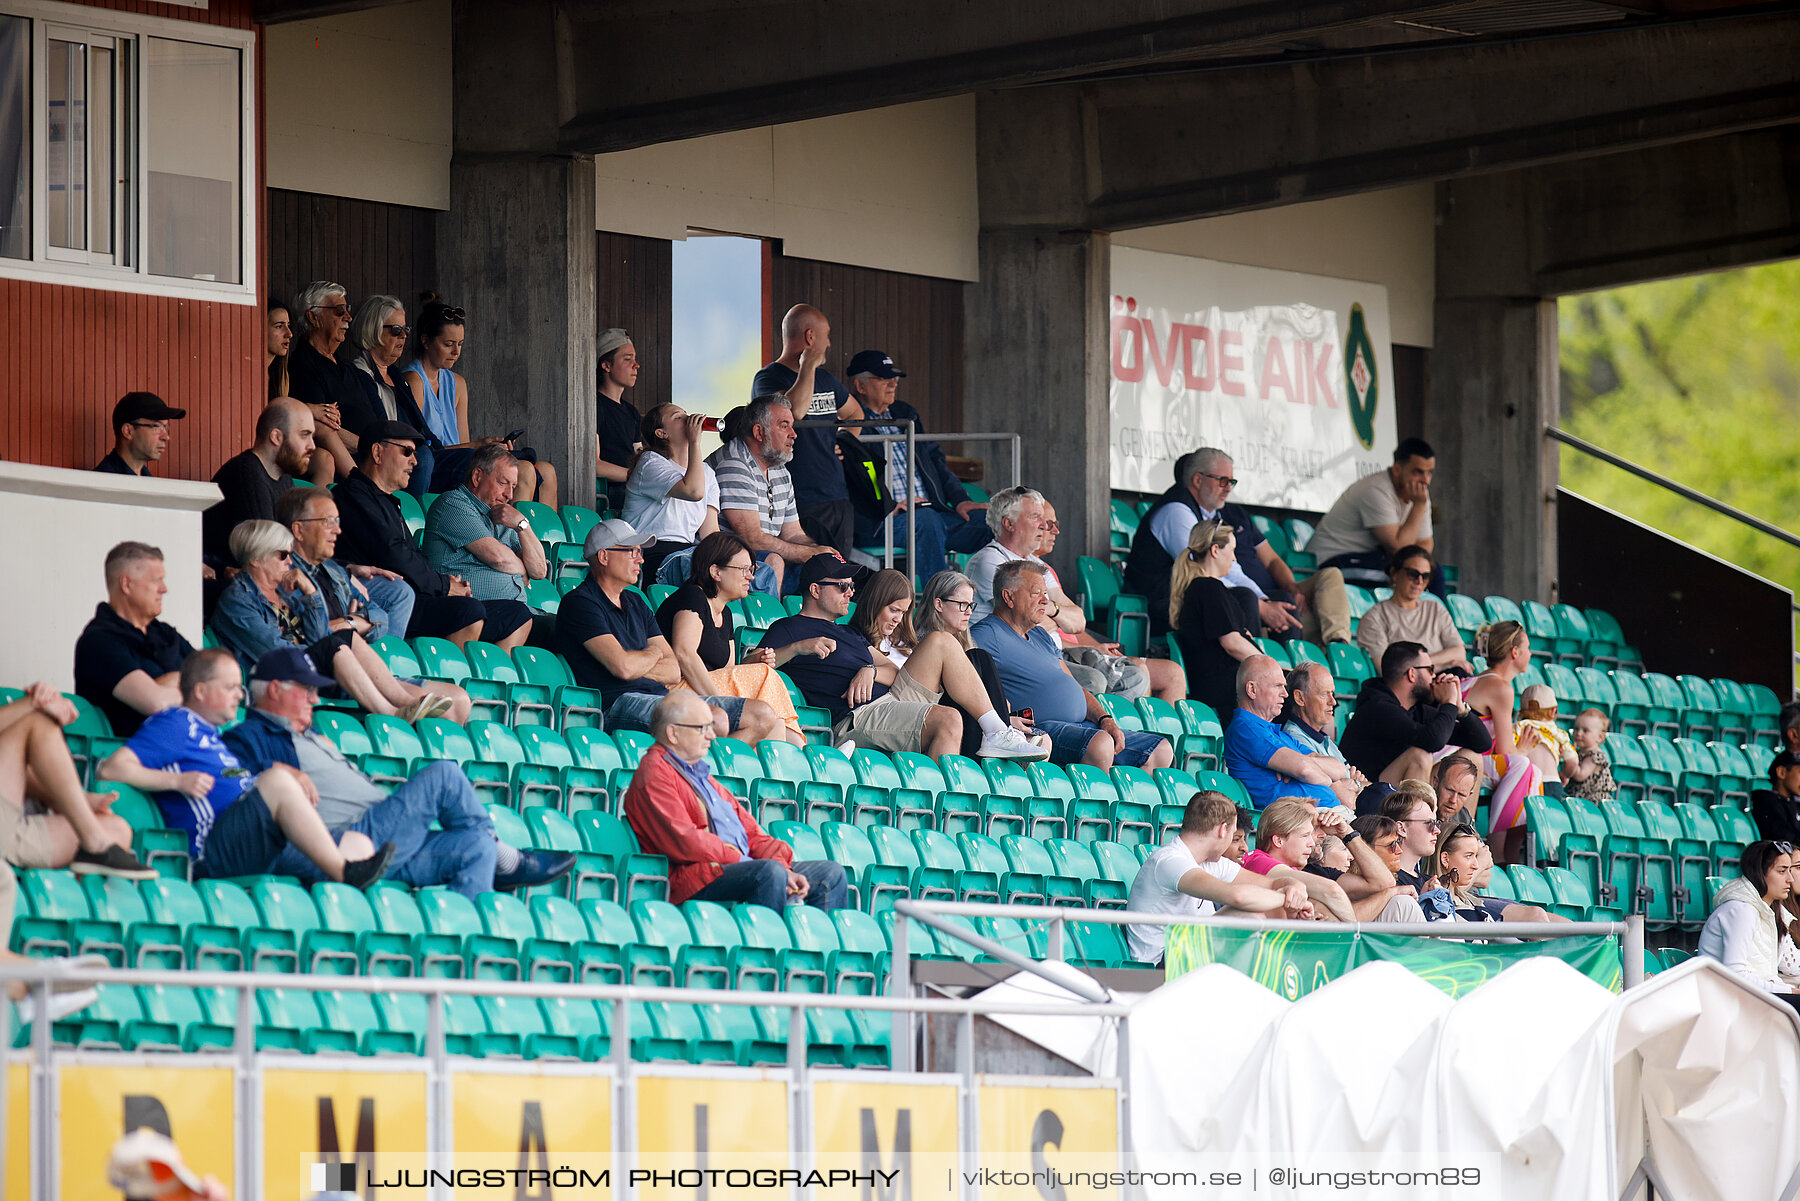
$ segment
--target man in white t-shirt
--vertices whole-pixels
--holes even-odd
[[[1247,870],[1223,855],[1232,843],[1238,825],[1237,809],[1231,799],[1214,790],[1198,791],[1187,804],[1181,828],[1174,840],[1148,857],[1133,882],[1126,907],[1132,912],[1203,917],[1221,907],[1276,918],[1308,919],[1313,913],[1302,882],[1294,879],[1275,880]],[[1126,926],[1127,947],[1133,959],[1154,966],[1163,962],[1166,926],[1135,924]]]
[[[1435,554],[1429,488],[1435,469],[1435,450],[1420,438],[1405,438],[1396,447],[1391,468],[1362,478],[1345,490],[1318,524],[1306,548],[1314,557],[1319,568],[1338,567],[1347,582],[1370,587],[1386,587],[1388,559],[1402,547],[1417,545]],[[1445,595],[1441,568],[1434,568],[1430,590],[1441,599]]]

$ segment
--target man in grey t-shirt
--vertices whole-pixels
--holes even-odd
[[[1373,587],[1387,586],[1388,559],[1401,548],[1416,545],[1434,553],[1429,487],[1435,470],[1435,450],[1420,438],[1406,438],[1396,446],[1393,464],[1387,470],[1362,478],[1345,490],[1318,524],[1305,549],[1315,556],[1318,568],[1338,567],[1347,582]],[[1445,595],[1441,569],[1435,569],[1430,591],[1441,598]]]
[[[352,830],[369,836],[377,845],[391,841],[396,849],[386,875],[417,887],[444,885],[473,899],[483,892],[542,884],[566,874],[575,862],[574,854],[516,850],[497,841],[492,822],[460,765],[446,759],[430,764],[390,794],[350,763],[336,745],[312,725],[318,689],[332,683],[317,673],[301,649],[281,646],[259,661],[251,675],[252,708],[244,721],[223,736],[226,745],[247,769],[259,773],[278,761],[297,768],[309,782],[321,820],[336,837]],[[320,870],[291,846],[275,864],[274,874],[292,875],[310,883],[323,878]]]

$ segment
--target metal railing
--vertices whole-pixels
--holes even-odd
[[[868,443],[904,443],[909,467],[916,472],[916,422],[909,418],[864,418],[856,420],[809,419],[796,422],[797,428],[821,428],[844,429],[872,425],[905,427],[899,434],[857,434],[858,440]],[[953,433],[934,433],[929,440],[936,442],[961,442],[994,441],[1010,443],[1012,487],[1022,483],[1022,436],[1015,432],[957,432]],[[883,520],[884,536],[883,566],[890,569],[894,566],[893,516],[892,512]],[[916,565],[916,521],[914,507],[910,502],[905,508],[909,562]],[[914,569],[915,586],[921,583]]]

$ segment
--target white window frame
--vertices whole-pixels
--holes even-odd
[[[0,278],[29,280],[103,290],[254,305],[257,301],[258,245],[256,127],[256,34],[252,31],[43,0],[0,0],[0,14],[31,19],[31,259],[0,258]],[[240,209],[239,284],[152,275],[149,269],[148,118],[145,110],[148,85],[143,39],[151,37],[224,47],[240,52]],[[45,133],[48,109],[48,40],[53,26],[131,42],[131,97],[116,97],[115,109],[129,113],[129,147],[121,140],[119,153],[132,172],[128,186],[115,190],[115,256],[131,255],[132,265],[69,261],[70,252],[48,246],[48,148]],[[121,210],[130,214],[131,228],[121,227]]]

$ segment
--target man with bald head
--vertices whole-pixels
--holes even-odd
[[[1284,670],[1272,657],[1256,654],[1242,661],[1237,674],[1238,704],[1231,717],[1225,743],[1227,773],[1244,785],[1258,811],[1280,797],[1298,796],[1324,808],[1341,805],[1353,809],[1359,789],[1345,763],[1328,755],[1310,752],[1299,740],[1284,732],[1277,723],[1287,696]]]
[[[256,421],[254,445],[227,461],[211,479],[223,493],[223,499],[203,513],[203,551],[218,563],[236,567],[228,545],[231,531],[247,520],[276,520],[275,503],[293,484],[293,476],[305,474],[314,452],[314,419],[310,407],[289,397],[271,400]]]
[[[782,356],[759,371],[752,382],[751,398],[777,393],[787,396],[796,423],[811,419],[837,419],[848,415],[852,397],[846,386],[822,366],[830,344],[830,323],[817,308],[802,304],[789,309],[782,320]],[[797,428],[790,470],[801,527],[816,543],[833,548],[847,560],[854,546],[853,515],[841,462],[837,457],[835,429],[821,426]]]
[[[669,859],[669,902],[678,904],[691,898],[722,903],[747,902],[780,911],[790,904],[806,904],[829,910],[845,906],[848,883],[843,866],[829,860],[794,862],[792,846],[765,833],[740,802],[710,775],[709,750],[716,733],[707,701],[691,692],[675,691],[658,701],[648,725],[655,744],[642,758],[622,801],[623,813],[644,851]]]

